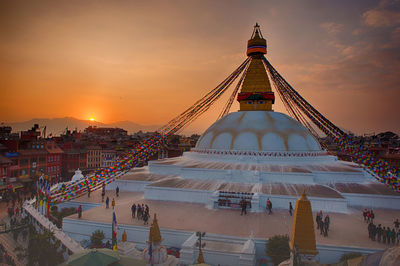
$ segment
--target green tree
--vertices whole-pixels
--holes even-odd
[[[64,258],[62,253],[58,251],[61,244],[59,240],[54,240],[52,232],[48,230],[44,230],[43,233],[36,231],[34,227],[30,225],[29,234],[29,238],[28,247],[24,249],[25,248],[20,247],[16,248],[19,258],[27,258],[27,266],[48,266],[57,265],[63,262]]]
[[[268,241],[266,245],[266,253],[268,257],[270,257],[274,265],[278,265],[282,262],[290,258],[289,237],[286,235],[277,235],[272,237],[268,240]]]
[[[347,253],[342,255],[340,259],[340,262],[346,261],[350,259],[356,258],[364,255],[361,254],[363,253],[357,252],[350,252],[352,253]]]
[[[102,247],[102,242],[104,238],[104,235],[103,231],[99,230],[97,230],[93,232],[91,238],[91,246],[94,248],[98,248]]]

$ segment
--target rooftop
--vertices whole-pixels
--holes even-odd
[[[157,213],[158,222],[161,229],[171,229],[189,231],[200,231],[210,233],[245,237],[247,238],[253,229],[255,238],[268,238],[278,234],[291,234],[292,219],[287,210],[275,210],[271,216],[265,213],[251,213],[244,216],[240,216],[240,211],[232,210],[213,210],[205,208],[203,205],[197,204],[145,200],[142,192],[120,192],[120,196],[116,200],[116,213],[119,224],[143,226],[143,221],[131,218],[130,208],[133,203],[141,203],[148,204],[150,208],[150,214]],[[352,208],[349,214],[333,213],[329,213],[331,224],[329,235],[328,237],[322,237],[316,230],[316,238],[317,244],[352,246],[357,247],[384,249],[385,245],[372,241],[368,238],[367,225],[363,220],[362,215],[362,210]],[[112,209],[105,209],[104,205],[83,212],[82,220],[91,220],[101,222],[111,223]],[[392,226],[394,219],[400,217],[400,211],[380,209],[373,209],[376,217],[375,221],[383,226]],[[101,203],[101,191],[97,191],[92,193],[90,198],[84,196],[75,200],[76,201]],[[105,194],[111,197],[115,197],[114,191],[107,190]],[[73,219],[78,219],[76,214],[67,217]],[[316,209],[313,214],[315,219]]]

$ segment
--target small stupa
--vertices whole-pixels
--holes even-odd
[[[301,196],[297,200],[294,215],[290,240],[289,245],[291,252],[291,259],[299,259],[303,261],[312,261],[318,253],[316,246],[313,218],[311,204],[307,197],[304,188]]]
[[[72,182],[78,181],[84,178],[84,177],[81,170],[78,168],[75,172],[75,173],[72,178],[71,181]]]
[[[197,260],[196,259],[196,264],[204,264],[205,262],[203,254],[201,247],[199,253]]]
[[[143,256],[147,265],[170,265],[167,253],[166,247],[161,244],[162,240],[161,234],[158,223],[156,214],[154,214],[154,218],[149,231],[149,238],[147,242],[148,244],[143,251]]]

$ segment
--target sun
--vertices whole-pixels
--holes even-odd
[[[92,121],[96,120],[92,117],[88,120]]]

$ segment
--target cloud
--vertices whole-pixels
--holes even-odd
[[[400,18],[399,1],[381,1],[378,6],[363,13],[362,17],[365,24],[372,27],[386,27],[395,26],[400,24]]]
[[[400,27],[397,27],[391,34],[391,39],[393,44],[398,46],[399,44],[400,46]]]
[[[320,24],[320,27],[325,30],[330,34],[334,35],[341,32],[343,30],[344,26],[345,25],[337,23],[331,22],[327,22]]]

